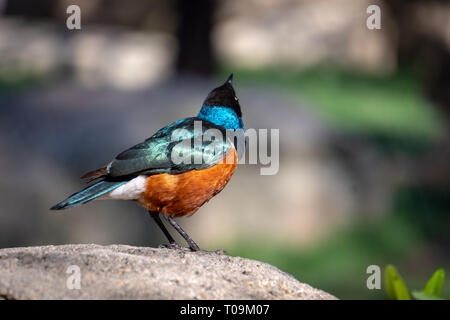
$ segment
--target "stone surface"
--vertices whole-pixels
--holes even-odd
[[[31,247],[0,249],[0,299],[336,299],[334,296],[297,281],[294,277],[266,263],[242,258],[206,252],[191,252],[186,249],[161,249],[120,245],[103,246],[90,244],[88,245],[72,245]],[[66,273],[70,265],[79,266],[81,275],[81,289],[67,289],[67,279],[74,274]]]

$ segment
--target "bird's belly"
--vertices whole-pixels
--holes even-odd
[[[148,177],[146,182],[145,189],[138,200],[139,203],[151,211],[156,211],[174,217],[189,216],[196,212],[202,205],[223,189],[231,178],[237,166],[237,156],[235,148],[231,148],[228,152],[223,162],[207,169],[199,170],[194,170],[176,175],[164,174],[153,175]]]

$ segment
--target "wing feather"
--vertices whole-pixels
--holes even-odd
[[[204,141],[204,139],[200,139],[208,129],[216,129],[221,131],[223,137],[225,137],[224,129],[213,124],[208,121],[202,120],[195,118],[187,118],[176,122],[158,131],[151,137],[144,141],[121,153],[112,161],[108,167],[108,176],[113,177],[117,177],[144,174],[152,175],[153,174],[166,173],[175,174],[193,170],[198,170],[210,167],[221,161],[231,145],[230,141]],[[183,162],[180,163],[173,160],[172,152],[183,154]],[[202,131],[197,133],[194,129],[194,121],[202,121]],[[179,138],[173,142],[172,135],[176,129],[182,129],[181,134],[176,136]]]

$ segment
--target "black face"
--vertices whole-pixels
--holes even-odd
[[[240,105],[239,100],[236,96],[234,89],[232,86],[232,81],[233,73],[227,80],[223,85],[218,87],[211,91],[205,100],[202,106],[224,106],[233,109],[236,113],[238,117],[242,117],[242,114]]]

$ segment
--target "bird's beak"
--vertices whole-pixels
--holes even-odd
[[[233,77],[233,73],[231,73],[226,81],[226,83],[232,84]]]

